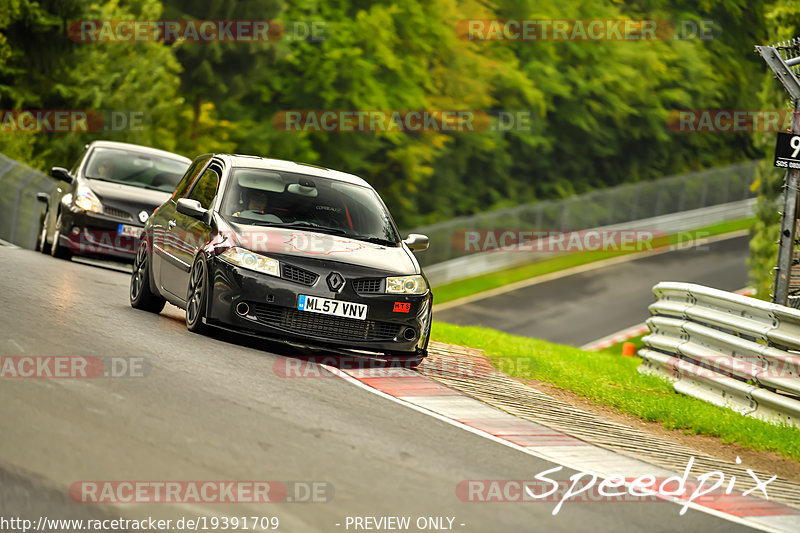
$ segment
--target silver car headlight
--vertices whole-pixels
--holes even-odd
[[[92,212],[101,213],[103,212],[103,208],[102,204],[93,191],[87,187],[79,184],[75,196],[75,205],[83,210]]]
[[[224,260],[232,264],[258,272],[278,277],[280,277],[280,268],[278,260],[258,254],[242,248],[236,247],[230,247],[219,256]]]
[[[386,278],[386,292],[392,294],[425,294],[428,290],[428,285],[424,278],[420,275],[413,275],[409,276],[390,277]]]

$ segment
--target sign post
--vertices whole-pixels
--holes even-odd
[[[762,57],[789,94],[793,103],[792,133],[778,133],[774,165],[786,169],[785,186],[785,198],[779,244],[779,249],[774,289],[772,301],[777,304],[788,305],[793,262],[798,209],[798,185],[800,181],[800,83],[793,68],[800,63],[800,37],[776,46],[756,46],[756,50]]]
[[[787,305],[791,280],[798,204],[798,184],[800,180],[800,139],[800,130],[798,106],[799,99],[795,99],[792,126],[792,133],[779,133],[776,145],[775,166],[787,169],[785,181],[785,199],[779,243],[779,248],[773,302],[782,305]]]

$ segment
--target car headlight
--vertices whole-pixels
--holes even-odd
[[[427,292],[428,286],[424,278],[420,275],[413,275],[409,276],[391,277],[386,278],[386,292],[392,294],[423,294]]]
[[[254,253],[242,248],[236,247],[230,247],[219,256],[224,260],[232,264],[245,268],[273,276],[280,277],[279,261],[259,254]]]
[[[101,213],[103,212],[103,206],[93,191],[87,187],[83,186],[79,186],[76,192],[74,201],[76,206],[86,211]]]

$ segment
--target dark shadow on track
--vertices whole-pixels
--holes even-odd
[[[293,364],[304,365],[314,365],[318,367],[307,371],[331,374],[319,365],[327,365],[343,370],[373,370],[380,371],[388,369],[415,369],[419,360],[414,356],[390,356],[360,352],[354,352],[321,346],[303,345],[293,341],[270,338],[249,332],[239,332],[214,326],[210,326],[207,335],[227,343],[268,353],[284,359],[293,359],[289,362],[276,360],[275,365],[276,372],[280,363],[285,363],[287,368],[291,369]]]

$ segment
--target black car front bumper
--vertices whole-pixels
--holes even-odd
[[[354,287],[353,280],[368,278],[366,269],[339,264],[334,267],[345,279],[345,283],[339,292],[330,291],[325,280],[330,265],[311,270],[302,269],[318,276],[311,285],[308,279],[294,281],[285,278],[285,264],[280,278],[242,268],[214,256],[208,258],[210,289],[206,312],[207,322],[302,343],[309,342],[353,350],[412,355],[425,353],[430,333],[432,295],[428,292],[422,295],[395,295],[380,293],[359,294]],[[299,295],[315,296],[340,301],[368,305],[366,319],[348,318],[298,310]],[[371,278],[378,279],[373,271]]]
[[[73,254],[91,256],[112,256],[120,259],[131,260],[135,257],[138,236],[121,234],[119,230],[122,225],[139,229],[135,233],[143,232],[143,225],[130,219],[122,219],[102,214],[90,212],[75,208],[70,210],[62,215],[62,226],[59,244],[70,250]]]

